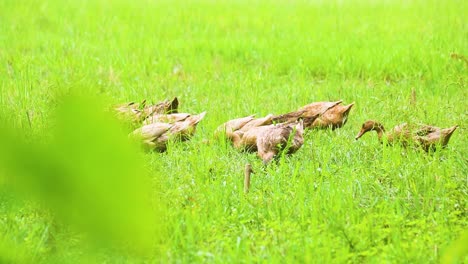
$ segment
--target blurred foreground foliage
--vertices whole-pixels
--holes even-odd
[[[155,209],[160,204],[151,195],[152,188],[149,182],[149,178],[137,148],[129,142],[125,130],[107,113],[101,110],[106,108],[94,98],[81,95],[69,95],[63,97],[49,125],[40,136],[32,135],[3,121],[0,137],[0,172],[2,193],[13,193],[15,197],[21,197],[26,200],[38,204],[52,214],[50,218],[54,225],[71,226],[74,231],[88,238],[92,248],[105,248],[120,249],[141,256],[147,255],[154,246],[156,237],[160,230],[160,216],[162,212]],[[2,256],[1,262],[16,262],[33,261],[24,258],[20,248],[16,248],[13,242],[0,238],[0,252]]]

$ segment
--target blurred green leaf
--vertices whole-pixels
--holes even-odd
[[[1,131],[0,143],[3,147],[0,154],[2,169],[7,175],[5,181],[24,193],[32,193],[54,211],[58,218],[87,233],[94,241],[108,245],[129,246],[141,253],[149,251],[153,245],[159,223],[156,212],[152,207],[149,180],[137,148],[130,144],[125,133],[116,121],[102,111],[104,107],[91,97],[74,95],[65,97],[58,109],[50,131],[43,131],[52,135],[49,140],[39,143],[34,140],[22,138],[22,133],[11,128]]]

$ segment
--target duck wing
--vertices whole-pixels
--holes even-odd
[[[272,117],[272,122],[277,123],[293,122],[296,121],[302,117],[303,117],[306,110],[298,110],[300,111],[296,111],[288,113],[275,116]]]
[[[161,138],[165,136],[167,133],[173,126],[172,124],[162,123],[153,123],[153,124],[142,126],[144,127],[139,128],[132,132],[129,136],[140,140],[143,146],[147,150],[154,150],[165,151],[165,142],[161,145]]]
[[[441,130],[440,128],[433,126],[427,125],[423,125],[418,128],[418,129],[414,131],[414,134],[418,136],[426,136],[432,133],[435,133]]]
[[[308,116],[313,116],[317,114],[321,115],[323,114],[330,109],[342,103],[342,99],[338,101],[332,102],[315,102],[304,106],[299,109],[300,110],[305,110],[305,114]]]
[[[428,133],[427,135],[421,136],[416,135],[415,138],[419,143],[424,150],[428,151],[432,149],[434,150],[439,143],[442,147],[446,147],[453,133],[458,127],[459,126],[453,126],[453,127],[442,129],[436,129],[432,132]]]
[[[260,118],[252,119],[252,120],[248,122],[238,130],[243,131],[245,131],[244,132],[254,127],[264,126],[267,125],[271,125],[273,122],[273,117],[275,117],[271,114],[270,114],[262,118]]]
[[[130,135],[136,136],[144,140],[154,141],[154,140],[162,135],[172,128],[173,126],[172,124],[164,123],[154,123],[152,124],[146,125],[133,131]]]

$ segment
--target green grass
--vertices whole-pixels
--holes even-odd
[[[156,262],[202,262],[227,263],[269,262],[278,263],[304,262],[437,263],[467,228],[468,167],[467,114],[467,63],[451,58],[452,53],[468,56],[468,4],[464,1],[170,1],[109,1],[45,1],[5,0],[0,2],[0,101],[2,117],[29,138],[41,137],[49,133],[51,120],[63,96],[71,92],[83,91],[100,97],[110,104],[147,98],[156,101],[179,96],[181,112],[208,112],[191,142],[170,145],[168,153],[147,154],[143,158],[154,187],[153,194],[162,200],[166,209],[164,230],[154,248],[144,259]],[[267,167],[253,154],[239,153],[226,143],[213,139],[213,130],[226,120],[255,113],[259,115],[288,112],[311,102],[340,99],[356,103],[345,126],[337,131],[312,131],[307,134],[304,146],[295,154]],[[80,234],[56,222],[49,211],[29,200],[18,197],[2,182],[0,206],[0,261],[81,262],[88,251],[82,247]],[[460,124],[447,149],[428,155],[418,150],[381,146],[373,133],[355,142],[354,137],[367,119],[378,119],[388,128],[404,122],[425,123],[445,127]],[[142,260],[130,254],[111,251],[98,253],[97,262],[123,262]],[[248,195],[243,195],[243,165],[248,162],[253,165],[252,188]],[[411,103],[411,90],[416,92],[416,103]]]

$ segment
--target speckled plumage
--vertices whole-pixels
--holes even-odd
[[[376,131],[380,142],[383,142],[383,137],[385,137],[387,144],[391,145],[395,143],[398,143],[404,146],[410,146],[408,145],[418,146],[424,149],[425,151],[434,150],[438,144],[444,148],[448,143],[451,136],[458,126],[442,129],[438,127],[427,125],[420,125],[416,126],[405,123],[396,126],[391,130],[387,132],[381,123],[372,120],[368,120],[363,124],[361,129],[355,138],[356,140],[369,131]]]
[[[179,122],[171,123],[156,122],[151,124],[149,124],[137,129],[131,133],[132,136],[137,137],[142,141],[144,147],[149,150],[161,151],[165,151],[167,147],[167,143],[169,139],[173,138],[177,140],[184,141],[189,140],[195,133],[197,124],[205,117],[206,111],[198,115],[191,115],[184,120]]]

